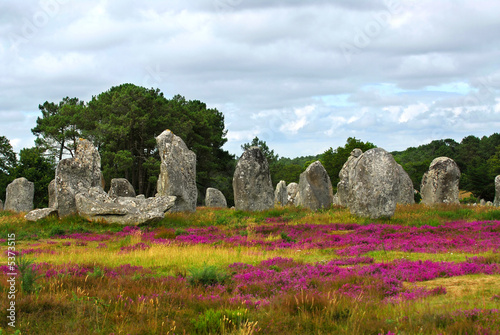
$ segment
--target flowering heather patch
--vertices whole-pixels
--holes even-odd
[[[222,243],[229,246],[261,247],[270,250],[291,248],[302,249],[314,249],[335,248],[339,255],[354,256],[377,250],[434,253],[457,251],[471,253],[500,250],[500,221],[486,221],[482,222],[459,222],[447,223],[437,227],[424,226],[420,227],[374,224],[363,226],[355,224],[338,224],[316,225],[312,224],[296,225],[291,225],[284,223],[258,226],[253,228],[251,237],[238,234],[241,230],[232,230],[213,227],[187,229],[187,235],[180,235],[175,238],[176,242],[191,244],[207,244]],[[145,237],[154,243],[156,240]]]
[[[246,264],[236,263],[229,267],[235,272],[233,279],[240,294],[251,294],[257,297],[269,297],[281,292],[319,289],[323,291],[337,290],[351,297],[368,296],[375,294],[381,298],[397,297],[411,300],[426,296],[446,293],[444,289],[428,290],[421,288],[405,291],[402,286],[403,281],[411,282],[424,281],[442,277],[462,276],[468,274],[500,274],[500,264],[487,264],[420,261],[397,260],[390,263],[380,263],[365,265],[370,259],[361,257],[343,260],[336,260],[323,264],[305,264],[297,262],[292,259],[280,258],[275,258],[264,261],[255,266]],[[344,267],[337,265],[347,263],[354,266]]]

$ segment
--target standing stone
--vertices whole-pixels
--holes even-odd
[[[185,211],[194,212],[196,209],[197,193],[196,180],[196,156],[194,152],[189,149],[181,138],[175,135],[170,130],[166,130],[156,138],[158,148],[161,160],[161,164],[160,173],[157,184],[158,195],[163,196],[176,196],[176,201],[174,207],[170,210],[173,212]]]
[[[282,207],[288,204],[288,196],[286,182],[282,180],[277,184],[274,195],[274,202],[275,206],[280,206]]]
[[[423,176],[420,190],[422,197],[422,204],[431,205],[443,203],[454,204],[459,204],[459,187],[460,171],[457,164],[452,159],[445,157],[440,157],[433,160],[430,165],[429,169]]]
[[[207,188],[206,192],[205,201],[205,205],[206,207],[215,208],[227,208],[227,203],[226,199],[224,195],[220,190],[213,188]]]
[[[28,212],[32,210],[34,206],[33,204],[34,194],[34,183],[29,182],[26,178],[22,177],[15,180],[7,186],[6,191],[6,197],[5,206],[4,210],[8,211],[19,212]]]
[[[136,193],[133,186],[131,184],[127,179],[123,178],[115,178],[111,180],[111,184],[110,188],[108,192],[108,195],[113,198],[122,197],[136,197]]]
[[[337,190],[336,205],[347,207],[349,203],[350,186],[349,181],[349,175],[351,170],[355,167],[357,162],[358,162],[359,158],[363,153],[361,149],[357,148],[351,152],[350,156],[346,162],[343,166],[339,173],[339,182],[337,185]]]
[[[49,183],[48,187],[49,203],[49,205],[48,203],[49,208],[58,208],[57,204],[56,185],[56,180],[54,179]]]
[[[401,172],[400,168],[390,153],[381,148],[373,148],[359,155],[359,152],[353,152],[351,156],[342,169],[339,175],[341,179],[339,183],[342,187],[338,189],[338,195],[342,205],[349,207],[351,214],[374,219],[393,216],[401,193],[400,186]]]
[[[87,140],[83,139],[79,139],[75,153],[73,158],[64,159],[59,162],[56,169],[56,200],[59,216],[63,217],[77,213],[75,198],[76,194],[82,191],[86,191],[92,187],[102,187],[101,172],[100,168],[101,166],[100,156],[96,148]]]
[[[0,202],[0,211],[3,211],[3,203],[1,199]]]
[[[313,210],[317,210],[321,208],[328,208],[332,206],[333,202],[333,190],[330,179],[327,172],[319,160],[307,166],[309,167],[300,175],[297,200],[297,205]]]
[[[298,184],[294,182],[293,182],[287,185],[287,197],[288,201],[287,204],[296,206],[296,199],[298,191]]]
[[[413,183],[407,172],[403,168],[400,164],[397,164],[399,179],[399,190],[397,204],[415,204],[414,195],[414,190]]]
[[[499,207],[500,205],[500,175],[497,175],[495,179],[495,196],[493,205]]]
[[[235,205],[236,210],[259,211],[270,209],[274,207],[274,191],[272,185],[268,162],[266,158],[259,147],[249,147],[242,155],[238,161],[233,178],[233,186]]]

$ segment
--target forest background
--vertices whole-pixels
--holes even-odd
[[[198,100],[187,100],[179,94],[168,100],[159,89],[149,89],[131,84],[122,84],[93,97],[89,102],[67,97],[58,102],[45,102],[39,105],[40,115],[32,131],[36,138],[34,147],[22,149],[19,154],[15,153],[8,139],[0,134],[0,199],[5,199],[5,191],[8,184],[17,178],[24,177],[35,183],[35,208],[47,207],[48,201],[48,185],[55,175],[55,168],[59,160],[73,156],[78,138],[87,138],[99,149],[103,174],[109,188],[111,178],[127,178],[133,185],[137,193],[148,197],[155,195],[157,179],[160,171],[160,162],[155,137],[167,128],[180,137],[197,156],[197,172],[198,204],[203,205],[206,188],[213,187],[221,190],[226,197],[230,207],[234,204],[232,179],[238,158],[222,148],[227,141],[224,114]],[[495,133],[481,138],[471,135],[458,142],[452,139],[435,140],[427,144],[392,153],[396,161],[401,164],[412,180],[415,190],[419,190],[422,177],[435,157],[445,156],[455,160],[461,170],[460,189],[471,193],[463,202],[477,202],[480,198],[492,202],[495,195],[494,178],[500,174],[500,134]],[[273,186],[283,179],[288,183],[299,181],[299,177],[309,164],[317,160],[321,161],[328,173],[335,193],[340,170],[354,148],[359,148],[364,151],[376,147],[376,144],[349,137],[343,147],[330,148],[322,154],[292,158],[280,157],[264,141],[256,137],[250,143],[242,144],[242,150],[255,145],[260,147],[268,159]],[[417,203],[420,198],[416,192]]]

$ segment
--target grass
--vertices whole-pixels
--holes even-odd
[[[26,252],[23,271],[29,284],[16,295],[17,322],[15,330],[6,325],[8,277],[0,270],[0,334],[66,334],[78,332],[82,334],[378,334],[494,334],[500,332],[500,257],[497,250],[462,251],[459,247],[439,252],[389,250],[386,245],[354,256],[341,255],[342,249],[331,247],[298,247],[298,243],[318,229],[331,224],[357,224],[363,227],[388,226],[381,234],[392,234],[393,227],[438,227],[450,221],[461,222],[500,220],[500,210],[492,207],[399,205],[393,219],[371,220],[353,217],[346,208],[335,207],[317,212],[287,207],[256,213],[223,209],[200,208],[194,213],[174,213],[154,225],[127,229],[120,226],[71,217],[61,220],[50,218],[30,224],[19,214],[0,212],[0,240],[0,251],[3,256],[7,250],[7,234],[16,234],[16,252]],[[438,277],[427,281],[405,282],[371,273],[354,275],[348,273],[378,266],[382,270],[400,261],[460,264],[470,263],[475,258],[477,266],[488,266],[492,274],[481,272],[460,276],[437,273]],[[225,239],[202,243],[178,242],[202,232],[209,237],[220,233]],[[477,235],[463,236],[487,236],[490,246],[500,239],[500,232],[488,225]],[[328,231],[326,238],[358,234],[356,229]],[[246,245],[230,244],[228,239],[262,240],[264,244]],[[366,230],[360,244],[376,236]],[[305,236],[299,236],[293,227],[302,228],[309,224],[311,230],[298,230]],[[341,263],[336,267],[328,264],[335,259]],[[0,259],[0,267],[8,262],[5,257]],[[278,247],[268,248],[270,242]]]

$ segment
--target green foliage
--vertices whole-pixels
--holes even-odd
[[[344,147],[339,147],[334,150],[331,148],[324,152],[321,156],[320,161],[326,170],[329,176],[335,193],[337,184],[340,181],[339,174],[340,171],[354,149],[359,148],[364,152],[368,150],[376,147],[373,143],[367,142],[363,142],[353,137],[349,137]]]
[[[461,172],[460,189],[472,192],[474,197],[492,201],[494,197],[494,179],[496,175],[500,174],[500,134],[495,133],[488,137],[484,136],[480,138],[473,136],[468,136],[464,138],[458,143],[452,139],[436,140],[428,144],[422,145],[416,148],[412,147],[400,152],[394,152],[392,153],[397,162],[402,165],[409,175],[413,182],[415,189],[420,189],[421,180],[423,175],[428,169],[431,162],[434,158],[444,156],[453,159],[457,164]]]
[[[38,274],[33,270],[33,266],[34,260],[27,258],[24,256],[17,256],[17,267],[20,274],[21,282],[21,288],[23,292],[29,294],[35,292],[38,288],[36,281],[40,278],[44,276]]]
[[[6,188],[9,183],[15,179],[11,174],[10,176],[10,172],[17,164],[17,159],[9,140],[5,136],[0,136],[0,199],[5,199]]]
[[[500,210],[492,210],[494,211],[483,212],[485,213],[480,213],[479,216],[480,220],[500,220]]]
[[[78,138],[81,137],[83,126],[87,119],[85,112],[85,103],[77,98],[64,97],[58,104],[46,101],[43,105],[39,105],[39,109],[43,116],[36,119],[36,126],[32,129],[32,133],[37,136],[35,143],[42,148],[50,151],[58,160],[62,159],[64,154],[74,155]]]
[[[55,227],[52,227],[48,235],[52,238],[53,237],[64,235],[66,232],[62,227],[58,226],[53,226]]]
[[[226,272],[219,270],[216,266],[210,265],[206,265],[199,268],[194,268],[190,269],[190,275],[188,278],[188,283],[193,286],[211,286],[219,284],[223,284],[228,281],[230,276]]]
[[[192,321],[196,334],[220,334],[231,333],[236,330],[248,321],[247,313],[247,309],[229,310],[230,309],[220,310],[208,309],[196,319]]]
[[[35,208],[41,208],[48,207],[48,185],[55,177],[55,164],[53,158],[44,156],[45,149],[37,147],[32,147],[34,148],[22,149],[20,153],[20,158],[19,162],[15,168],[11,169],[11,176],[14,178],[24,177],[34,183],[35,192],[34,195],[34,204]]]
[[[296,240],[291,238],[291,236],[290,238],[286,232],[281,232],[280,236],[283,241],[287,242],[292,243],[296,242]]]
[[[104,277],[104,272],[100,267],[96,266],[95,268],[94,266],[93,273],[92,271],[89,275],[89,277],[94,278],[100,278]]]

